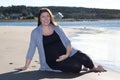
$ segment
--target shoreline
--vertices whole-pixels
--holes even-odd
[[[25,56],[29,45],[30,34],[31,32],[35,27],[24,27],[15,26],[11,27],[7,26],[2,26],[4,27],[0,27],[0,45],[1,43],[0,52],[0,59],[2,62],[0,64],[1,65],[0,70],[0,79],[3,80],[39,80],[37,79],[44,80],[55,80],[68,79],[73,80],[71,79],[78,80],[119,80],[120,76],[119,77],[120,73],[110,70],[106,71],[108,72],[96,73],[93,72],[81,74],[78,75],[76,74],[58,73],[52,72],[47,72],[37,71],[39,68],[39,63],[37,51],[36,52],[34,57],[28,70],[19,72],[14,70],[14,68],[20,67],[24,65],[25,60]],[[73,33],[77,33],[81,30],[77,29],[67,28],[63,28],[63,29],[68,36],[69,37],[70,37],[77,35]]]
[[[120,20],[120,19],[56,19],[56,21],[61,21],[59,22],[66,21],[66,22],[69,21],[94,21],[107,20]],[[37,22],[37,19],[24,19],[22,20],[18,19],[14,19],[4,20],[0,19],[0,22]]]

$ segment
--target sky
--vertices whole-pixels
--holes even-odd
[[[35,6],[39,7],[46,6],[62,6],[77,7],[82,7],[91,8],[95,8],[110,9],[119,9],[120,11],[120,0],[0,0],[0,6],[4,6],[5,7],[15,5],[17,6],[18,5],[33,6],[34,7]]]

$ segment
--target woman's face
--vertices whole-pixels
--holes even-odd
[[[48,12],[43,12],[40,17],[41,24],[44,26],[48,26],[50,23],[50,16]]]

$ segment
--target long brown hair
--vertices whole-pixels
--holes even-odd
[[[45,8],[41,8],[39,12],[38,19],[38,26],[41,25],[40,17],[43,12],[48,12],[50,16],[50,23],[57,27],[58,27],[58,24],[57,24],[51,11],[49,10],[51,9]]]

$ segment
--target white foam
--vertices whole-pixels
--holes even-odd
[[[106,61],[106,63],[102,63],[103,64],[105,65],[108,64],[107,68],[108,67],[114,69],[114,67],[120,67],[120,49],[119,51],[120,45],[120,39],[119,34],[120,36],[120,31],[110,31],[110,30],[106,33],[102,32],[104,33],[88,34],[78,34],[77,32],[78,36],[74,37],[71,38],[73,47],[74,47],[84,52],[90,56],[95,62],[100,63],[99,61]],[[108,61],[112,63],[107,63]],[[120,68],[116,68],[116,69],[120,69]],[[111,65],[113,66],[110,66]]]

